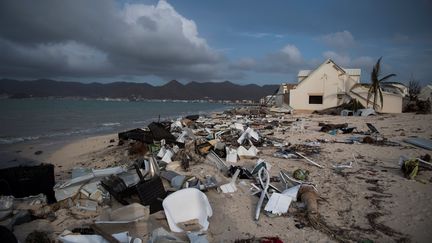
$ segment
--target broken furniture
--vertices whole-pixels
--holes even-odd
[[[340,115],[343,116],[361,116],[368,117],[366,116],[376,115],[376,113],[374,109],[368,108],[366,109],[358,109],[358,110],[354,112],[353,110],[346,110],[346,109],[341,111]]]
[[[127,172],[126,168],[118,166],[104,169],[92,169],[74,168],[72,174],[72,178],[64,182],[57,183],[54,187],[55,194],[55,198],[59,201],[72,197],[79,193],[81,193],[92,199],[97,201],[101,201],[104,193],[104,191],[99,188],[100,180],[105,177],[112,175],[116,175]]]
[[[50,164],[43,164],[33,166],[21,166],[5,168],[0,170],[0,195],[12,195],[15,197],[20,198],[38,194],[42,193],[46,195],[49,203],[53,203],[57,201],[56,200],[53,188],[55,184],[54,171],[54,165]]]
[[[138,203],[132,203],[132,204],[118,208],[118,209],[113,210],[110,208],[106,210],[100,215],[99,220],[97,223],[102,223],[106,222],[111,223],[127,223],[145,219],[149,216],[149,211],[148,207],[146,207]]]
[[[187,188],[175,192],[166,197],[162,203],[169,226],[171,231],[175,232],[192,231],[206,231],[209,225],[208,218],[212,216],[213,212],[206,195],[198,189],[192,188]]]
[[[240,168],[239,170],[238,168],[232,177],[231,182],[220,186],[220,190],[221,189],[223,193],[231,193],[237,191],[237,188],[235,183],[241,171]]]
[[[152,133],[149,131],[144,130],[140,128],[136,128],[128,131],[118,133],[118,136],[119,140],[134,140],[149,144],[153,143],[153,138],[154,140]]]
[[[261,193],[255,212],[255,218],[253,218],[257,221],[259,218],[261,210],[262,205],[266,196],[268,197],[267,192],[270,182],[270,176],[268,171],[265,167],[261,167],[258,172],[258,177],[262,188]]]
[[[218,169],[224,173],[226,173],[229,169],[227,165],[214,151],[210,151],[206,157],[206,161],[210,162],[210,163],[215,165]]]
[[[166,142],[167,143],[174,143],[176,142],[176,138],[169,132],[169,127],[167,130],[164,126],[164,124],[160,123],[153,122],[148,125],[148,126],[153,136],[154,140],[159,141],[164,139]]]
[[[237,140],[238,144],[243,144],[243,142],[247,140],[251,140],[252,144],[253,142],[254,144],[259,142],[260,138],[259,134],[253,129],[249,127],[248,127]]]
[[[140,199],[141,203],[146,206],[150,205],[150,214],[157,212],[161,210],[162,210],[162,200],[166,197],[167,193],[163,185],[162,181],[160,177],[155,177],[153,178],[145,181],[141,181],[136,185],[136,189]]]
[[[128,205],[130,203],[124,198],[129,198],[131,193],[132,195],[133,193],[130,188],[129,190],[127,186],[125,183],[119,176],[115,175],[110,175],[102,180],[101,183],[102,187],[109,192],[109,194],[113,197],[119,202],[124,205]]]

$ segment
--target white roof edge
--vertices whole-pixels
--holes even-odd
[[[352,76],[360,76],[361,74],[361,69],[351,69],[343,68],[346,73]]]
[[[349,69],[343,68],[343,69],[348,75],[353,76],[360,76],[361,74],[361,69]],[[309,76],[309,74],[313,71],[311,70],[301,70],[299,71],[297,76],[300,77],[305,77]]]
[[[298,73],[298,77],[305,77],[309,75],[312,71],[313,70],[300,70]]]

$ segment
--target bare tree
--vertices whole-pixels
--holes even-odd
[[[411,80],[409,82],[408,86],[409,92],[408,90],[410,102],[411,101],[417,100],[419,93],[420,95],[421,90],[421,86],[419,82],[412,77],[411,76]]]

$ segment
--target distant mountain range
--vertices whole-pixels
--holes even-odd
[[[98,83],[88,83],[57,81],[42,79],[31,81],[22,81],[7,79],[2,79],[0,82],[0,94],[9,96],[11,98],[46,97],[61,97],[112,98],[147,99],[167,99],[190,100],[204,99],[223,100],[252,100],[256,101],[263,97],[274,93],[278,89],[279,85],[269,85],[259,86],[254,84],[244,85],[238,85],[228,81],[218,83],[210,82],[201,83],[193,81],[185,85],[175,80],[173,80],[162,86],[155,86],[145,83],[116,82],[104,84]]]

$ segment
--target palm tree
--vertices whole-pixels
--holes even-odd
[[[373,100],[373,107],[376,111],[378,107],[377,100],[379,94],[381,107],[382,110],[383,105],[383,101],[382,86],[381,84],[385,81],[391,77],[396,76],[396,74],[389,74],[382,78],[379,78],[381,70],[380,65],[380,64],[382,57],[380,57],[374,67],[371,74],[371,83],[369,87],[367,98],[367,106],[369,105],[370,99],[373,95],[374,99]]]

